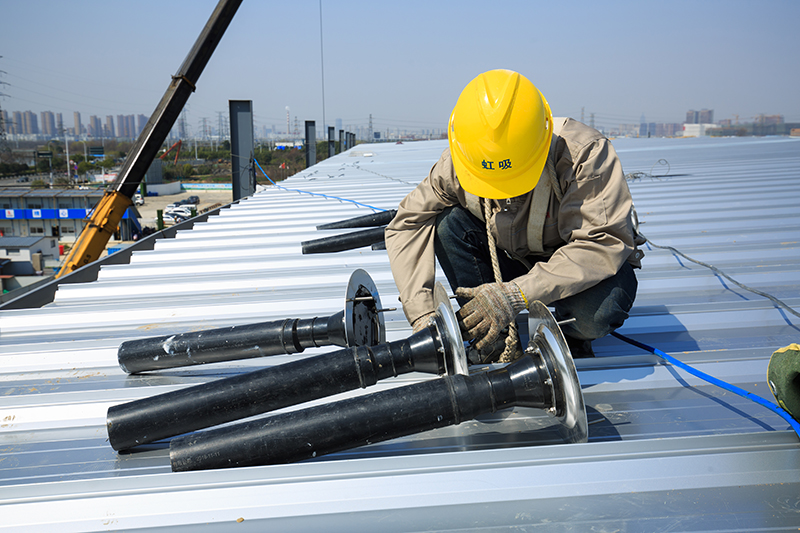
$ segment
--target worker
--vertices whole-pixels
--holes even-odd
[[[425,179],[403,199],[385,233],[387,251],[405,315],[415,332],[427,325],[434,310],[433,292],[436,257],[461,305],[456,314],[465,339],[470,341],[470,362],[483,363],[521,355],[514,318],[536,300],[554,308],[554,316],[560,323],[573,357],[594,357],[591,341],[604,336],[624,324],[638,289],[634,268],[640,268],[642,238],[635,232],[632,200],[619,159],[609,140],[596,130],[570,118],[553,119],[547,100],[527,78],[510,70],[491,70],[476,77],[464,88],[449,118],[448,145]],[[517,338],[505,341],[508,330]]]

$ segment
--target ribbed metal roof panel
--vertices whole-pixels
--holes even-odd
[[[166,444],[156,443],[134,452],[116,454],[106,441],[105,414],[111,405],[333,350],[329,348],[308,349],[304,353],[127,377],[116,364],[116,348],[127,339],[294,317],[328,316],[342,309],[348,276],[358,267],[368,271],[377,284],[384,307],[400,307],[385,251],[364,248],[332,254],[302,255],[300,242],[345,231],[315,229],[320,224],[370,213],[369,207],[392,209],[424,176],[446,146],[445,140],[413,143],[361,145],[261,191],[171,239],[159,240],[152,251],[134,251],[129,264],[102,266],[96,282],[61,285],[52,304],[39,308],[0,312],[0,529],[87,531],[114,529],[184,529],[236,527],[258,530],[462,530],[469,529],[758,531],[797,528],[800,461],[797,436],[771,411],[703,382],[613,337],[595,341],[596,359],[576,361],[590,421],[589,444],[559,445],[546,414],[532,409],[512,408],[462,424],[290,465],[172,474]],[[800,196],[800,142],[789,138],[699,139],[616,139],[614,143],[626,171],[644,173],[630,183],[644,235],[657,245],[671,246],[797,308],[800,255],[797,203]],[[799,339],[799,318],[683,257],[647,244],[635,307],[621,332],[667,352],[709,374],[771,399],[764,379],[771,352]],[[388,340],[406,337],[412,332],[399,309],[385,313]],[[378,391],[431,378],[413,373],[373,386]],[[362,394],[359,390],[332,399]]]

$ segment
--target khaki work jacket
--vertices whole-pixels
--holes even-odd
[[[580,292],[614,275],[626,261],[639,268],[642,254],[637,248],[631,213],[632,201],[620,162],[609,140],[597,131],[577,121],[568,118],[555,120],[548,164],[534,190],[518,197],[493,201],[488,223],[499,249],[529,266],[529,272],[515,280],[529,302],[538,300],[547,305]],[[427,177],[400,202],[397,214],[385,230],[386,244],[392,271],[408,322],[434,310],[433,291],[435,272],[434,236],[436,216],[449,206],[461,205],[483,220],[482,200],[464,191],[455,174],[449,149],[446,149]]]

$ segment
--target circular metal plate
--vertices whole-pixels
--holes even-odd
[[[451,348],[449,352],[445,354],[445,361],[446,371],[448,375],[453,375],[458,374],[465,375],[469,375],[468,365],[464,346],[464,342],[459,329],[455,313],[452,307],[449,296],[447,292],[440,282],[436,282],[434,289],[434,303],[436,307],[436,314],[444,325],[444,330],[439,333],[446,338],[447,343]]]
[[[564,336],[551,313],[541,302],[536,301],[531,304],[529,311],[529,330],[531,342],[537,345],[551,373],[556,389],[556,412],[555,417],[560,423],[559,431],[565,441],[571,443],[588,442],[588,424],[584,402],[576,369]]]
[[[377,288],[373,280],[365,270],[357,269],[351,274],[346,290],[343,321],[347,346],[374,345],[385,343],[385,323],[382,313],[378,312],[382,308]]]

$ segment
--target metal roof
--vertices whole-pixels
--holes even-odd
[[[0,248],[17,247],[28,247],[36,244],[45,239],[50,239],[53,237],[32,236],[28,237],[0,237]]]
[[[597,359],[576,361],[590,421],[588,444],[559,444],[545,412],[516,407],[464,423],[295,464],[181,473],[171,473],[167,444],[156,443],[134,452],[116,454],[107,441],[104,416],[111,405],[335,349],[308,349],[301,355],[279,356],[127,377],[117,366],[116,347],[128,339],[294,317],[328,316],[342,309],[346,281],[357,267],[368,271],[377,284],[384,307],[399,306],[385,251],[366,248],[332,254],[301,255],[301,242],[343,231],[315,229],[316,225],[370,213],[351,201],[390,210],[423,178],[446,145],[446,140],[396,144],[360,145],[262,191],[147,249],[132,252],[130,264],[102,266],[96,281],[59,286],[52,303],[38,309],[0,310],[0,529],[62,530],[242,528],[299,531],[522,529],[556,531],[759,531],[797,528],[800,502],[800,453],[797,436],[771,411],[685,374],[641,350],[610,337],[594,342]],[[626,172],[644,173],[630,183],[643,233],[656,244],[672,246],[798,308],[800,140],[787,138],[695,139],[615,139]],[[646,245],[636,304],[621,332],[658,348],[707,373],[772,400],[764,378],[772,351],[800,339],[798,318],[672,252]],[[388,341],[407,337],[412,332],[399,309],[385,313]],[[367,393],[431,378],[413,373],[380,383]]]
[[[86,197],[99,198],[103,196],[105,190],[97,189],[44,189],[14,188],[0,187],[0,198],[23,197],[44,197],[48,198],[57,197],[78,197],[82,198]]]

